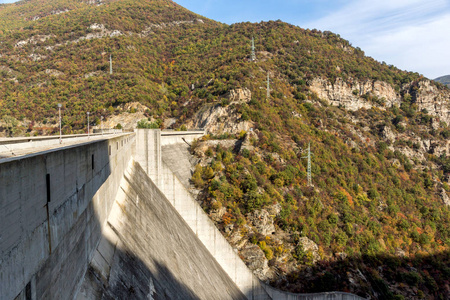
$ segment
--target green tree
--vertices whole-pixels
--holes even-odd
[[[19,123],[17,119],[11,116],[8,116],[6,115],[2,117],[2,120],[5,125],[6,130],[6,134],[8,137],[12,137],[18,130],[18,127],[17,127]]]

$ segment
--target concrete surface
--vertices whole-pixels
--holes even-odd
[[[161,140],[161,144],[162,146],[172,144],[182,143],[186,143],[190,144],[190,143],[206,134],[207,133],[203,130],[191,131],[178,131],[164,130],[160,132]]]
[[[110,211],[124,171],[135,150],[135,134],[112,136],[108,139],[84,143],[7,159],[0,163],[0,285],[1,299],[71,299],[78,289],[88,264],[101,237],[101,228]]]
[[[156,181],[161,177],[161,131],[158,129],[153,130],[137,129],[136,132],[137,139],[136,146],[136,158],[135,160],[139,162],[141,166],[149,176],[158,186],[161,184]]]
[[[160,166],[158,166],[158,172],[150,171],[149,176],[158,187],[200,240],[245,296],[249,299],[259,300],[262,299],[270,299],[260,282],[246,266],[240,258],[235,250],[231,247],[200,206],[195,200],[183,184],[165,162],[158,159]],[[138,139],[146,136],[151,136],[151,139],[142,140],[137,143],[142,146],[136,150],[136,160],[139,164],[148,166],[150,170],[155,167],[149,163],[144,161],[147,157],[145,154],[147,149],[151,149],[155,148],[154,141],[161,141],[153,137],[153,134],[160,134],[156,131],[147,133],[139,132],[144,130],[138,130],[137,134]],[[164,160],[173,160],[173,165],[178,166],[177,162],[184,161],[178,156],[170,158],[167,154]],[[161,151],[153,151],[161,156]]]
[[[195,169],[195,166],[199,160],[194,157],[190,154],[190,146],[185,143],[177,143],[175,144],[170,144],[161,146],[161,156],[162,160],[175,174],[177,178],[181,181],[184,186],[188,189],[190,188],[190,180]]]
[[[206,247],[236,284],[247,297],[249,299],[303,300],[319,300],[326,299],[333,300],[355,300],[364,298],[351,294],[338,292],[309,294],[294,294],[278,290],[263,283],[250,271],[237,254],[237,250],[233,249],[215,226],[209,217],[195,200],[188,190],[189,186],[188,179],[190,177],[188,168],[191,164],[192,157],[184,140],[182,143],[177,143],[167,144],[161,147],[162,162],[160,175],[162,179],[155,178],[156,182],[160,182],[160,188],[172,204],[189,225]]]
[[[71,145],[74,145],[86,142],[104,139],[109,135],[93,134],[89,136],[86,133],[81,135],[65,135],[59,142],[59,136],[26,137],[14,138],[0,138],[0,164],[4,158],[21,156],[34,153],[41,152],[46,150],[55,149]]]
[[[206,299],[246,299],[182,218],[152,182],[139,164],[132,162],[125,174],[120,187],[121,189],[110,215],[104,237],[100,243],[77,299]]]
[[[41,147],[32,148],[34,153],[0,160],[0,299],[240,299],[350,299],[362,299],[353,295],[342,293],[330,293],[299,295],[281,292],[262,284],[250,271],[203,211],[177,176],[186,176],[188,171],[185,164],[186,142],[199,136],[199,132],[166,134],[156,130],[138,130],[136,134],[125,134],[54,148],[42,141]],[[161,159],[161,145],[174,145],[176,151],[168,151],[168,159]],[[134,156],[144,168],[131,160]],[[156,181],[151,183],[144,171]]]

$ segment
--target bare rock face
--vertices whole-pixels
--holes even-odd
[[[396,256],[401,257],[405,257],[407,256],[406,252],[402,249],[401,248],[397,248],[395,254]]]
[[[119,104],[118,108],[124,111],[133,111],[141,113],[143,113],[147,110],[149,110],[148,107],[145,106],[138,102],[131,102],[120,105]]]
[[[199,157],[205,157],[205,153],[211,146],[211,148],[215,148],[219,145],[223,148],[228,149],[232,149],[236,146],[237,140],[235,139],[231,139],[229,140],[215,140],[199,141],[196,146],[194,150],[194,154]]]
[[[247,265],[259,279],[264,281],[268,279],[267,274],[269,270],[268,261],[265,256],[264,252],[256,245],[252,244],[249,244],[243,248],[240,253]]]
[[[301,245],[305,253],[311,252],[312,253],[313,263],[318,262],[316,261],[320,260],[320,256],[318,251],[319,249],[316,243],[306,237],[301,237],[299,240],[299,245]]]
[[[388,126],[384,126],[382,130],[381,135],[384,139],[392,142],[396,140],[396,136],[393,132],[391,128]]]
[[[335,82],[331,83],[328,79],[320,78],[314,78],[309,84],[310,89],[317,94],[319,98],[327,100],[331,105],[344,107],[348,110],[355,111],[362,108],[369,109],[374,106],[379,106],[374,103],[371,103],[361,97],[368,93],[381,99],[384,98],[385,106],[389,107],[394,105],[399,106],[402,97],[396,92],[392,86],[384,82],[378,81],[363,81],[350,80],[346,83],[342,78],[337,78]]]
[[[414,85],[411,83],[403,86],[403,89],[407,89],[413,97],[413,99],[417,105],[419,110],[426,109],[430,115],[437,116],[440,120],[450,124],[450,93],[444,90],[440,90],[428,80],[423,80]]]
[[[216,210],[211,211],[210,216],[210,217],[213,221],[218,222],[222,221],[222,218],[226,212],[226,208],[224,207],[222,207]]]
[[[28,44],[31,44],[36,45],[36,44],[45,42],[48,38],[49,39],[56,36],[54,35],[35,35],[26,40],[18,41],[15,45],[16,48],[20,48]]]
[[[249,133],[248,131],[240,147],[240,151],[244,150],[242,149],[248,149],[246,150],[252,151],[254,150],[254,146],[252,146],[252,140],[258,141],[257,140],[259,139],[257,134],[253,131],[250,131]]]
[[[219,104],[215,105],[207,106],[197,112],[193,120],[190,124],[187,124],[188,127],[193,128],[200,128],[204,129],[208,133],[215,133],[213,134],[227,133],[236,134],[242,131],[248,131],[252,128],[253,124],[251,121],[246,121],[242,120],[241,115],[231,106],[223,107]]]
[[[431,142],[429,148],[428,152],[437,156],[445,155],[449,155],[450,153],[450,141],[443,141],[445,142],[437,141],[433,141],[435,142]]]
[[[252,95],[251,91],[247,88],[243,88],[245,89],[241,89],[231,90],[229,94],[229,99],[231,103],[245,102],[246,103],[250,101],[252,96]]]
[[[46,69],[44,72],[49,75],[52,76],[56,77],[63,76],[64,74],[63,72],[53,69]]]
[[[281,204],[277,203],[267,208],[268,211],[270,215],[276,216],[279,215],[282,209],[282,208]]]
[[[114,128],[117,124],[121,124],[123,128],[128,129],[132,129],[136,128],[139,121],[143,119],[147,119],[145,112],[149,108],[137,102],[132,102],[124,104],[118,106],[118,109],[122,111],[122,113],[118,115],[113,115],[108,119],[103,121],[103,128]],[[99,129],[100,125],[92,127]]]
[[[443,201],[446,206],[450,206],[450,198],[447,194],[445,190],[445,189],[442,188],[441,190],[441,194],[440,194]]]
[[[273,219],[272,218],[267,210],[261,209],[263,210],[256,210],[250,214],[249,214],[248,218],[249,220],[258,232],[264,235],[269,235],[274,233],[275,231],[275,227],[273,223]]]

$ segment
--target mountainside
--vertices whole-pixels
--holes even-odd
[[[247,264],[262,279],[280,288],[294,292],[312,292],[334,290],[348,291],[373,299],[444,299],[450,297],[450,197],[450,91],[444,85],[431,81],[416,73],[407,72],[365,56],[363,51],[333,33],[299,28],[279,21],[225,25],[192,13],[170,0],[65,1],[31,0],[0,6],[0,128],[6,135],[49,134],[58,132],[57,104],[62,103],[63,133],[84,132],[89,110],[92,124],[98,125],[102,116],[109,125],[126,121],[127,127],[141,119],[139,127],[205,128],[210,135],[190,147],[198,162],[193,171],[192,183],[204,208]],[[312,150],[311,174],[313,187],[308,186],[308,145]],[[251,37],[255,39],[255,62],[251,58]],[[266,91],[268,75],[271,89]],[[110,55],[113,71],[110,75]]]
[[[445,75],[447,76],[442,76],[435,79],[433,80],[435,81],[448,86],[449,88],[450,86],[450,75]]]

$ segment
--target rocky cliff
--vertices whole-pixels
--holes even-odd
[[[405,95],[412,95],[411,102],[417,105],[418,110],[425,110],[430,114],[439,118],[439,120],[450,124],[450,90],[440,89],[428,80],[424,80],[416,81],[405,84],[397,91],[391,84],[380,81],[362,81],[351,79],[345,81],[341,78],[337,78],[333,83],[327,79],[318,77],[309,82],[309,87],[312,92],[316,93],[319,98],[327,100],[331,105],[340,106],[351,111],[355,111],[363,108],[368,109],[375,107],[382,109],[394,106],[400,106],[401,102],[405,99]]]
[[[395,106],[393,105],[399,106],[401,101],[401,95],[389,84],[384,82],[367,80],[368,81],[362,81],[351,79],[345,81],[341,78],[337,78],[334,82],[330,82],[327,78],[315,78],[309,82],[309,87],[311,91],[316,93],[319,98],[327,100],[331,105],[340,106],[348,110],[355,111],[362,108],[369,109],[374,106],[381,108]],[[372,101],[367,100],[368,94],[376,98],[376,100]]]

